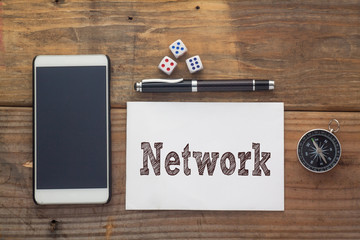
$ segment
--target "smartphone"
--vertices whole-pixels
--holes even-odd
[[[110,179],[111,168],[110,151],[109,85],[110,75],[110,59],[105,55],[41,55],[35,57],[33,63],[33,109],[34,157],[33,178],[34,200],[36,204],[100,204],[107,203],[110,199],[111,192]]]

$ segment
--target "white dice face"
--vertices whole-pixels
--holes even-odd
[[[197,54],[196,56],[191,57],[187,59],[186,58],[186,63],[188,68],[190,72],[190,73],[194,73],[199,71],[203,69],[203,66],[200,58]]]
[[[183,42],[179,39],[177,40],[169,46],[169,48],[176,58],[178,58],[185,54],[187,51],[187,49]]]
[[[169,75],[171,75],[171,74],[177,65],[177,64],[174,60],[167,56],[165,56],[161,61],[159,65],[158,64],[158,68],[164,72],[165,73]]]

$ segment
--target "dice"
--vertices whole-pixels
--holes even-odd
[[[186,58],[186,63],[188,68],[190,72],[190,73],[194,73],[199,71],[203,69],[203,66],[200,58],[197,54],[196,56],[191,57],[187,59]]]
[[[161,61],[159,65],[158,64],[158,68],[164,72],[165,73],[169,75],[171,75],[171,74],[177,65],[177,64],[174,60],[167,56],[165,56]]]
[[[177,40],[169,46],[169,48],[174,55],[176,59],[177,58],[178,58],[185,54],[187,51],[187,49],[184,43],[179,39]]]

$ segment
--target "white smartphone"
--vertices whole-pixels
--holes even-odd
[[[110,64],[109,58],[105,55],[41,55],[35,57],[33,63],[33,109],[34,157],[33,178],[34,200],[36,204],[100,204],[107,203],[111,197],[110,140],[109,96]]]

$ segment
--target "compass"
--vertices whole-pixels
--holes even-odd
[[[298,159],[303,166],[308,170],[312,172],[319,173],[323,173],[328,171],[335,167],[339,161],[341,154],[341,146],[339,141],[333,133],[336,133],[340,128],[340,124],[336,119],[332,119],[329,123],[329,131],[324,129],[314,129],[307,132],[302,136],[298,143],[297,150]],[[334,121],[337,124],[337,128],[335,130],[330,127]]]

